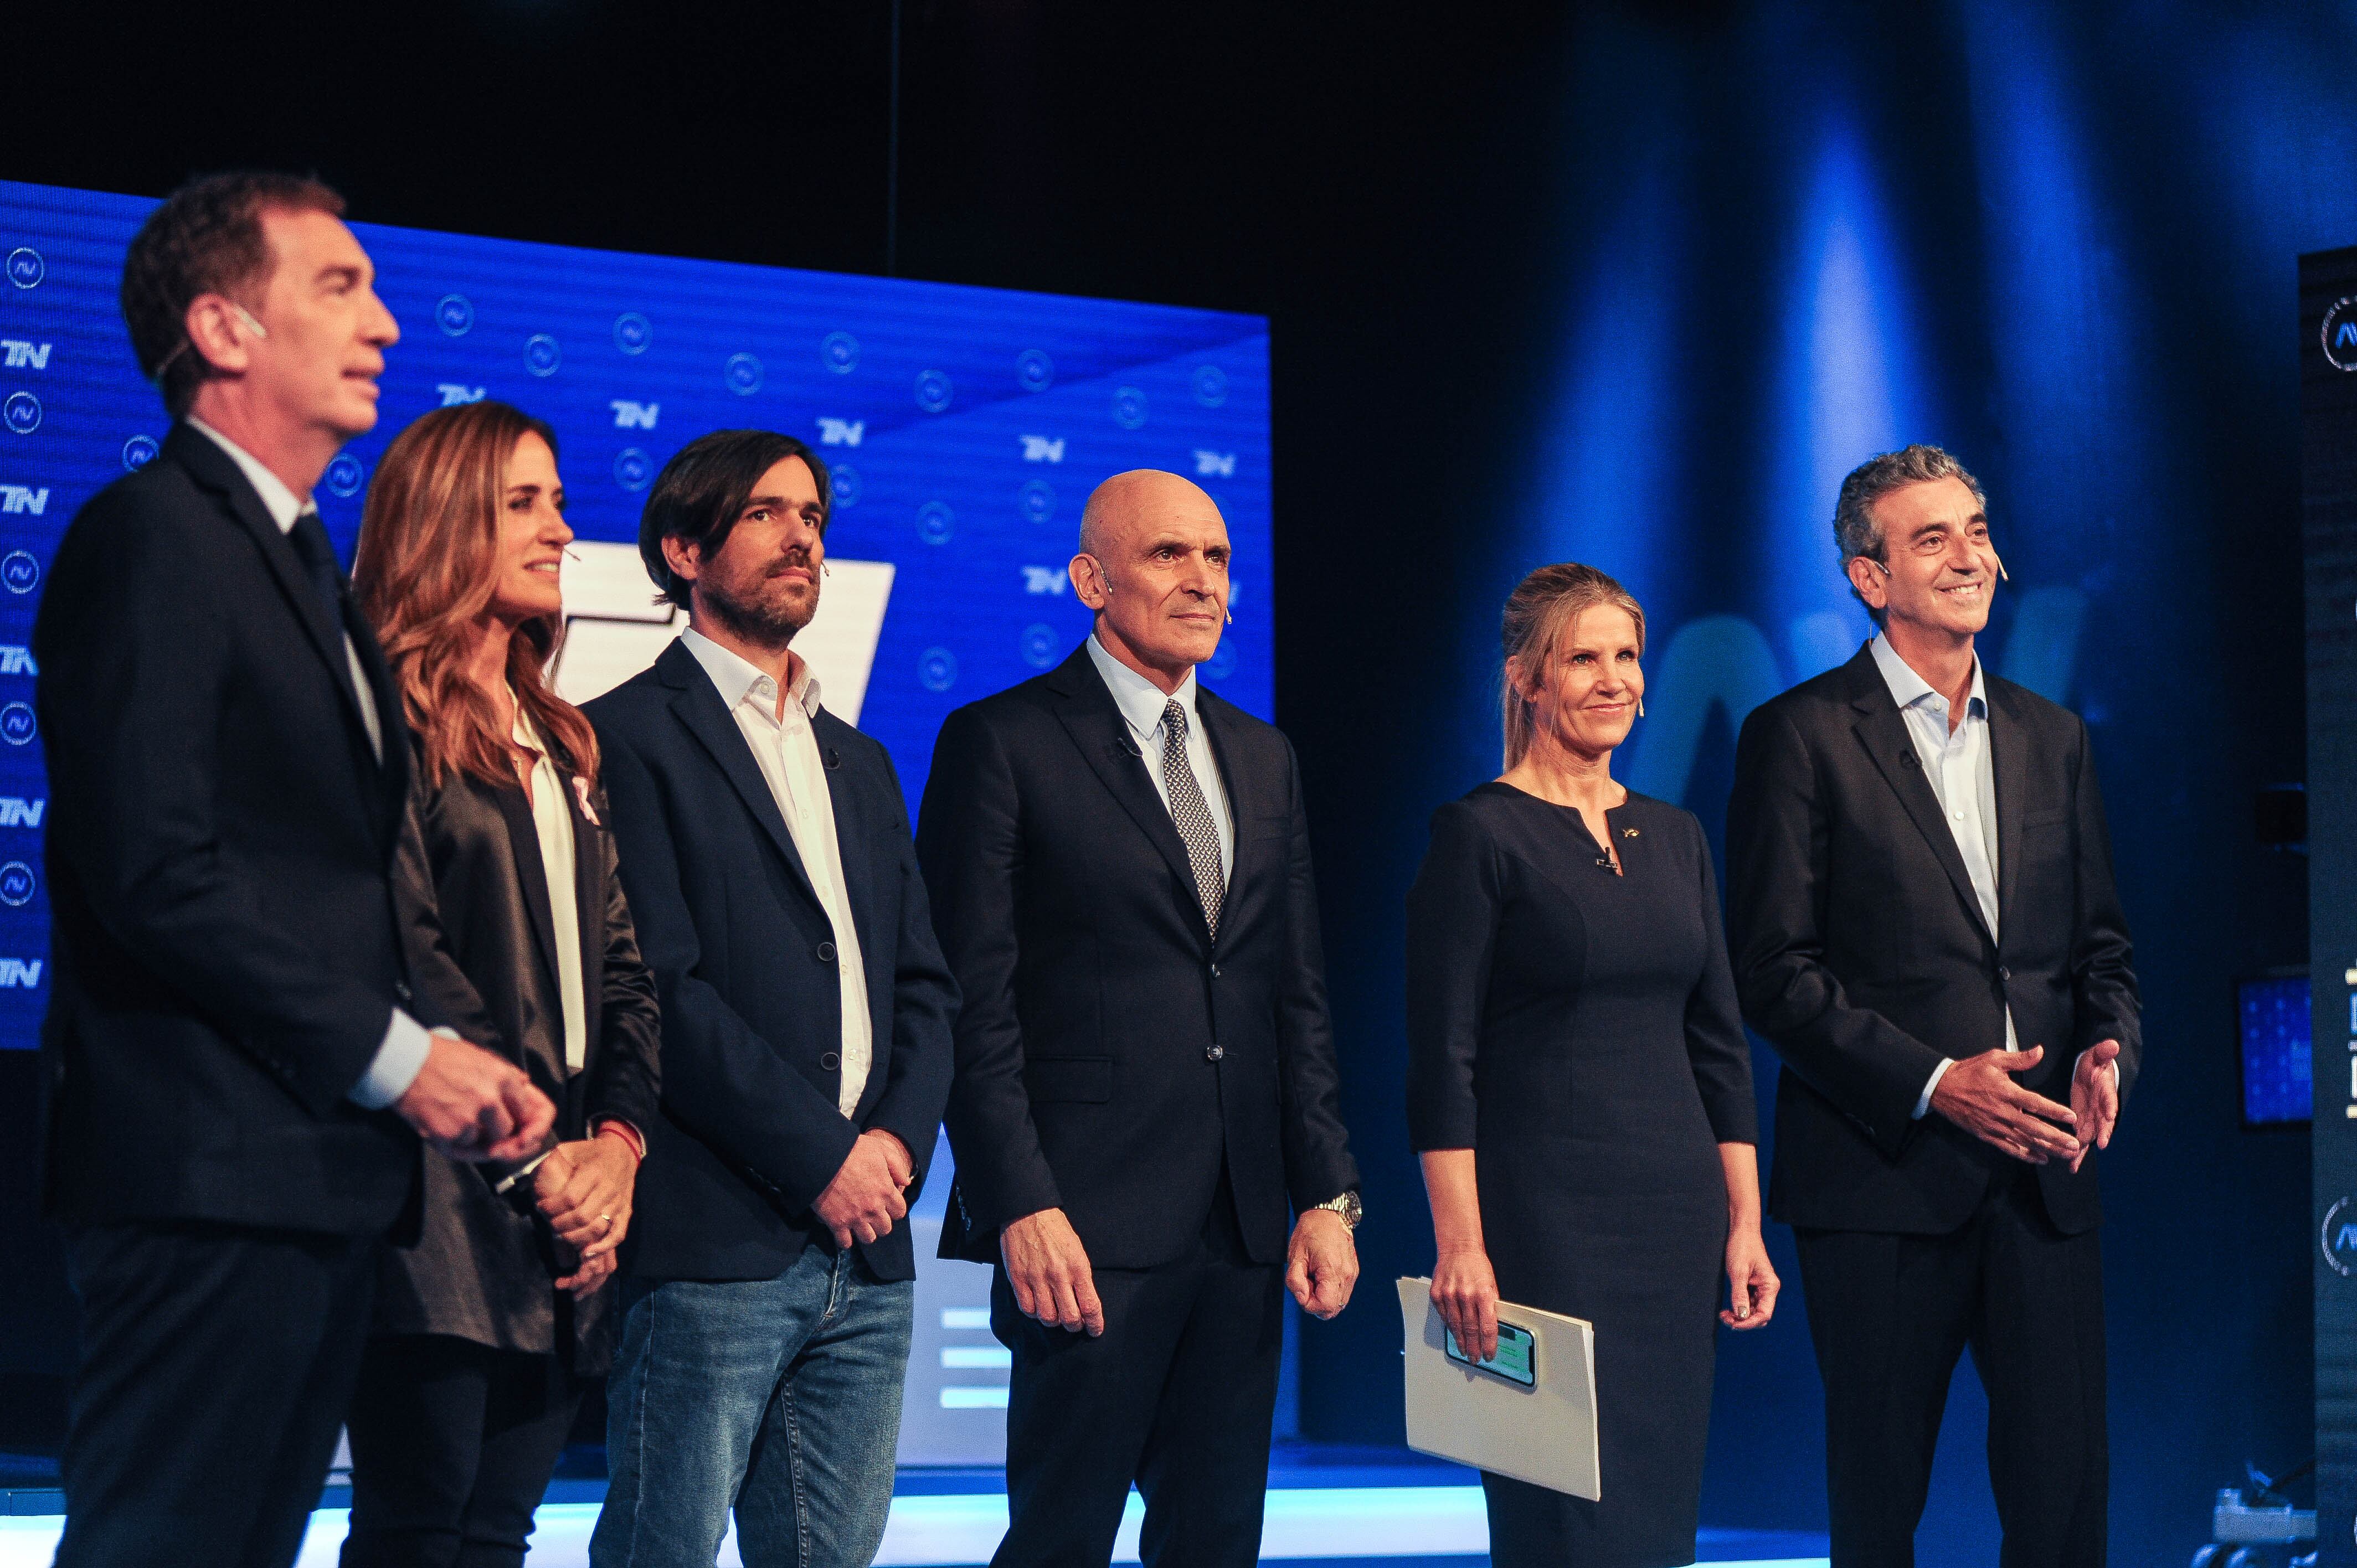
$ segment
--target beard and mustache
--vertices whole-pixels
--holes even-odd
[[[805,552],[796,550],[783,556],[749,581],[723,584],[707,581],[697,585],[704,607],[720,625],[737,638],[758,646],[783,647],[814,618],[819,596],[815,565]],[[787,571],[796,567],[814,573],[806,595],[770,591]]]

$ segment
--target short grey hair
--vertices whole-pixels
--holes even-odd
[[[1887,566],[1887,540],[1872,509],[1883,497],[1910,485],[1953,478],[1964,481],[1985,513],[1987,497],[1979,481],[1953,456],[1938,446],[1914,443],[1898,450],[1874,456],[1850,472],[1841,483],[1834,521],[1834,531],[1845,577],[1850,562],[1861,556]],[[1867,605],[1868,613],[1878,627],[1884,623],[1884,613]]]

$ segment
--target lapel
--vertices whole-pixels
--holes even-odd
[[[562,1004],[552,905],[549,898],[547,868],[539,848],[537,824],[522,788],[503,786],[488,789],[504,822],[519,884],[546,987],[546,995]],[[483,785],[470,777],[469,781],[480,789]]]
[[[178,464],[202,487],[213,492],[251,538],[315,650],[328,667],[361,755],[369,754],[366,733],[343,648],[345,628],[333,623],[294,549],[233,459],[211,439],[182,423],[169,432],[162,455]],[[381,720],[387,758],[393,757],[397,733],[384,714],[400,711],[380,700]],[[377,678],[383,666],[381,654],[370,672],[382,698],[390,682]],[[402,761],[394,760],[388,771],[401,771]]]
[[[1851,674],[1855,732],[1942,865],[1975,925],[1990,937],[1966,869],[1900,712],[1868,649],[1862,649],[1847,666]]]
[[[1083,644],[1045,680],[1049,690],[1060,696],[1056,714],[1095,775],[1157,849],[1178,879],[1193,918],[1193,929],[1208,941],[1210,929],[1195,889],[1193,868],[1172,818],[1155,788],[1141,750]]]
[[[350,637],[375,699],[382,751],[378,774],[382,786],[383,839],[390,855],[406,801],[412,757],[404,701],[393,679],[375,634],[353,604]],[[365,755],[366,735],[358,737]]]
[[[873,957],[880,950],[877,945],[873,891],[874,871],[865,854],[869,844],[865,794],[851,781],[845,748],[838,730],[848,731],[850,727],[823,707],[813,722],[813,736],[822,757],[844,883],[844,895],[849,906],[871,993],[880,972]]]
[[[780,810],[748,742],[705,670],[676,638],[663,651],[655,666],[659,678],[674,691],[671,710],[716,763],[746,807],[780,852],[806,897],[817,907],[815,889]]]
[[[1196,716],[1207,737],[1227,799],[1233,847],[1227,882],[1227,898],[1231,905],[1244,884],[1254,835],[1246,832],[1246,825],[1260,814],[1250,809],[1242,787],[1242,775],[1232,712],[1223,701],[1202,688],[1199,676]],[[1222,927],[1227,926],[1232,908],[1222,915]]]
[[[2027,734],[2011,688],[1985,673],[1997,833],[1998,911],[2000,930],[2013,929],[2012,904],[2021,848],[2022,826],[2029,777]]]

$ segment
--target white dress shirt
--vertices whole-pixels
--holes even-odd
[[[1191,668],[1178,692],[1166,694],[1159,687],[1111,655],[1092,632],[1085,646],[1144,756],[1147,772],[1167,811],[1171,807],[1162,768],[1166,742],[1163,717],[1167,703],[1176,700],[1187,715],[1186,758],[1211,812],[1217,834],[1223,886],[1232,876],[1235,834],[1232,811],[1212,750],[1196,710],[1197,679]]]
[[[586,1005],[573,822],[564,797],[567,785],[555,764],[550,746],[540,736],[511,688],[510,696],[515,714],[512,737],[517,745],[537,754],[529,782],[531,807],[548,892],[561,1009],[563,1056],[567,1075],[580,1072],[586,1064]]]
[[[823,764],[811,722],[821,708],[818,684],[799,655],[791,655],[790,682],[781,716],[775,678],[690,628],[680,639],[709,676],[752,751],[833,929],[841,995],[842,1041],[838,1109],[847,1119],[854,1114],[870,1073],[873,1056],[873,1030],[861,949],[848,902],[839,843]]]
[[[1964,867],[1991,938],[1998,938],[1997,823],[1985,673],[1976,657],[1964,721],[1951,729],[1949,703],[1890,647],[1884,634],[1878,633],[1868,644],[1875,662],[1902,715]],[[1944,1058],[1930,1075],[1912,1113],[1917,1120],[1927,1114],[1934,1090],[1954,1060]],[[2006,1009],[2004,1050],[2019,1049],[2010,1005]]]
[[[348,1098],[367,1109],[383,1109],[404,1094],[424,1065],[430,1047],[430,1036],[425,1028],[396,1006],[393,1009],[384,1039],[359,1082],[348,1093]],[[188,415],[185,422],[220,446],[240,468],[283,533],[290,533],[301,514],[317,510],[307,498],[299,498],[257,458],[201,421]],[[382,725],[370,682],[347,630],[344,639],[350,680],[372,750],[382,761],[383,746]]]

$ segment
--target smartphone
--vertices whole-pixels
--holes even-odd
[[[1535,1386],[1534,1337],[1528,1330],[1502,1320],[1498,1323],[1498,1346],[1494,1357],[1476,1363],[1464,1350],[1452,1332],[1444,1329],[1446,1353],[1450,1359],[1526,1387]]]

